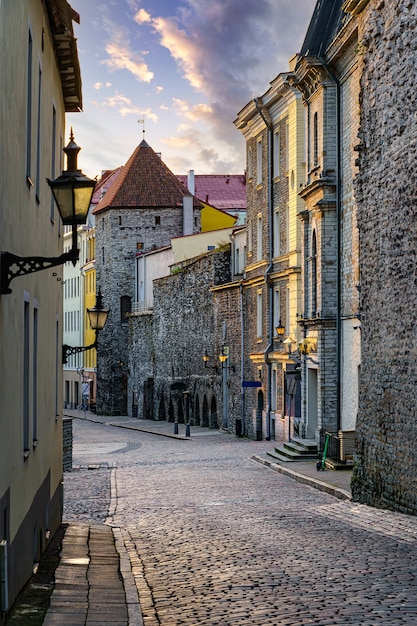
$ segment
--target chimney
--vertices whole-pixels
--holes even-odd
[[[194,196],[195,194],[195,185],[194,170],[190,170],[188,171],[187,180],[187,187],[189,192]]]
[[[192,195],[183,195],[183,236],[188,235],[193,233],[193,204],[194,204]]]

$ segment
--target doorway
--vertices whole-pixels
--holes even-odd
[[[318,426],[318,373],[316,369],[308,368],[307,371],[307,413],[306,436],[307,439],[315,439]]]

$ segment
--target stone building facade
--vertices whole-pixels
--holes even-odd
[[[111,310],[105,327],[98,337],[99,355],[97,366],[97,411],[106,414],[127,414],[129,401],[128,396],[129,327],[128,318],[133,302],[137,301],[135,269],[135,258],[142,253],[169,245],[171,238],[198,232],[200,228],[200,205],[162,161],[159,155],[143,140],[135,150],[110,188],[95,208],[94,213],[96,220],[96,252],[97,284],[103,295],[103,305]]]
[[[417,385],[416,300],[417,239],[415,217],[417,178],[417,132],[415,99],[413,93],[417,72],[415,35],[417,24],[417,8],[416,3],[402,0],[370,0],[362,13],[358,12],[361,71],[360,117],[358,155],[359,170],[355,190],[357,199],[360,235],[362,331],[362,366],[356,454],[352,491],[355,500],[377,506],[417,514],[416,420],[417,408],[415,389]],[[352,12],[359,9],[354,2],[350,2]]]
[[[303,204],[297,193],[304,174],[304,131],[303,108],[300,94],[288,82],[288,74],[280,74],[271,83],[270,89],[262,96],[250,102],[239,113],[234,123],[246,139],[247,169],[247,255],[242,279],[244,320],[245,381],[255,386],[246,389],[245,411],[253,415],[254,432],[257,439],[284,438],[291,428],[287,422],[298,425],[300,417],[300,390],[298,384],[295,404],[286,395],[287,374],[294,366],[281,342],[284,337],[292,338],[294,346],[300,337],[296,321],[301,299],[301,257],[300,226],[296,217]],[[284,336],[277,336],[276,327],[283,325]]]
[[[345,12],[343,2],[318,2],[293,75],[289,81],[301,91],[305,105],[306,133],[306,176],[300,195],[304,202],[304,210],[299,214],[302,223],[303,311],[298,321],[306,340],[301,358],[302,366],[303,406],[302,424],[304,437],[315,438],[322,448],[324,432],[330,432],[337,438],[341,431],[354,431],[358,405],[360,361],[359,300],[359,240],[353,182],[356,172],[354,148],[357,142],[359,81],[358,56],[358,24],[356,19]]]

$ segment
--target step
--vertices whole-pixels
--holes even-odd
[[[284,443],[274,449],[266,454],[278,461],[287,462],[313,460],[317,460],[318,456],[317,444],[312,440],[303,440],[297,439],[290,442]]]
[[[317,444],[315,440],[310,440],[304,439],[295,438],[288,442],[284,442],[283,446],[294,450],[301,453],[313,453],[317,454]]]

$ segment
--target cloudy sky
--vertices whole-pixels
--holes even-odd
[[[243,139],[232,123],[237,114],[253,97],[261,95],[268,89],[270,81],[279,73],[287,71],[289,58],[300,49],[316,0],[70,0],[70,4],[80,15],[81,25],[73,24],[77,38],[83,85],[83,112],[67,116],[67,136],[71,124],[74,129],[75,139],[82,149],[79,158],[79,167],[92,178],[105,169],[112,169],[125,163],[145,133],[145,139],[156,152],[161,152],[164,161],[175,174],[185,174],[192,168],[196,174],[227,173],[240,173],[244,171],[245,156]]]

